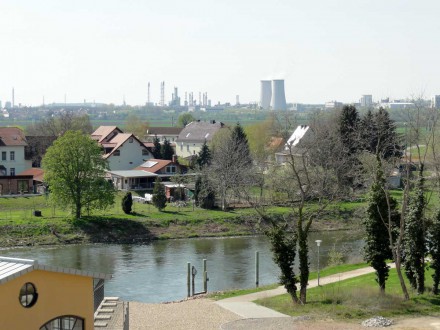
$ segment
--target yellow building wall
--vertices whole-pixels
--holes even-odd
[[[89,277],[53,272],[38,270],[34,270],[15,279],[0,285],[0,329],[24,329],[29,330],[34,329],[38,329],[47,322],[55,318],[66,315],[71,315],[80,317],[84,319],[84,329],[93,330],[94,326],[93,281],[93,278]],[[36,288],[38,295],[38,300],[32,307],[28,308],[23,307],[19,301],[20,288],[27,282],[31,282]]]

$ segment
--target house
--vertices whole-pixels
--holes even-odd
[[[44,174],[44,173],[43,169],[35,167],[28,169],[20,173],[20,177],[27,176],[32,176],[32,187],[29,187],[28,191],[30,192],[39,193],[44,193],[46,192],[46,188],[43,182]]]
[[[153,157],[151,153],[143,143],[134,135],[130,133],[123,133],[117,126],[100,126],[96,131],[92,133],[92,139],[96,140],[102,147],[104,152],[103,157],[108,160],[110,170],[115,171],[125,171],[141,164],[147,160]]]
[[[181,165],[174,159],[172,161],[159,159],[150,159],[132,170],[118,171],[108,171],[107,175],[111,180],[116,188],[119,190],[152,190],[154,186],[154,183],[157,177],[160,177],[162,181],[168,180],[173,176],[177,174],[182,174],[186,173],[186,167]]]
[[[179,157],[188,158],[193,156],[200,152],[202,146],[206,141],[207,143],[211,142],[215,134],[221,129],[225,127],[224,123],[218,122],[218,123],[214,120],[207,122],[198,120],[190,123],[184,128],[183,128],[176,141],[176,153]]]
[[[167,140],[171,142],[175,142],[183,128],[177,127],[149,127],[147,130],[147,134],[145,137],[145,141],[143,142],[153,142],[155,137],[157,136],[157,137],[162,144],[164,142],[163,141]]]
[[[299,155],[303,153],[302,145],[303,145],[305,140],[310,138],[312,136],[311,131],[309,126],[305,125],[299,125],[295,130],[284,145],[283,150],[279,152],[275,153],[275,160],[277,164],[285,164],[288,160],[291,155]]]
[[[0,127],[0,169],[1,175],[15,176],[17,174],[27,169],[32,167],[32,163],[30,159],[26,159],[25,154],[25,149],[28,145],[24,134],[21,129],[14,127]]]
[[[90,330],[94,329],[94,314],[104,297],[104,281],[112,277],[109,275],[71,269],[41,265],[35,260],[0,257],[0,309],[2,313],[0,320],[0,329],[61,329]]]

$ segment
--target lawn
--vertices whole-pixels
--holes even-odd
[[[422,295],[418,295],[411,290],[409,301],[404,301],[397,275],[395,270],[393,269],[387,282],[386,292],[386,296],[380,296],[374,273],[323,286],[312,288],[307,291],[307,304],[303,305],[293,305],[291,298],[287,294],[265,299],[258,300],[256,303],[267,307],[288,315],[294,316],[307,315],[314,318],[323,319],[329,317],[333,319],[363,319],[378,315],[386,317],[394,317],[403,315],[410,316],[440,315],[440,296],[435,296],[428,292]],[[431,287],[432,283],[431,272],[426,272],[426,284],[428,291]]]

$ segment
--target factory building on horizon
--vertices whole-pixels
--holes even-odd
[[[286,98],[285,96],[284,79],[276,79],[274,80],[261,80],[260,95],[260,107],[264,110],[268,110],[283,111],[287,110]]]

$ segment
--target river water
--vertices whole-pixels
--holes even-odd
[[[259,281],[261,285],[276,283],[279,275],[278,267],[273,263],[268,240],[264,235],[253,237],[209,238],[155,241],[147,245],[106,245],[102,244],[0,249],[0,255],[5,256],[38,260],[39,264],[44,264],[112,274],[113,278],[105,283],[105,296],[117,296],[124,300],[146,302],[161,302],[185,299],[187,292],[187,261],[199,271],[196,277],[196,292],[203,290],[202,277],[202,260],[207,258],[208,278],[208,292],[238,288],[248,288],[255,287],[255,252],[259,250],[260,260]],[[309,242],[310,250],[310,265],[312,270],[317,268],[317,248],[315,240],[319,238],[323,241],[320,248],[320,266],[325,267],[328,262],[328,252],[334,248],[343,253],[345,262],[361,262],[362,238],[349,232],[323,232],[321,233],[311,233]]]

